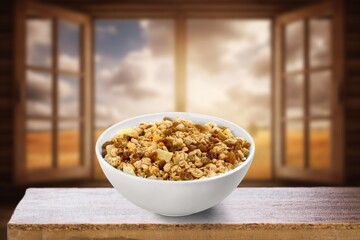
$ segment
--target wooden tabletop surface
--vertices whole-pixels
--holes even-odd
[[[230,237],[234,234],[245,237],[268,236],[286,237],[297,236],[303,236],[314,231],[325,239],[328,236],[338,236],[351,239],[355,236],[360,236],[360,188],[348,188],[316,187],[314,188],[238,188],[231,195],[218,205],[203,212],[183,217],[166,217],[151,213],[136,206],[126,200],[112,188],[30,188],[16,208],[8,226],[8,239],[21,239],[22,234],[38,239],[46,237],[66,239],[65,235],[69,237],[90,235],[97,239],[121,235],[125,239],[145,239],[153,235],[162,238],[176,238],[170,232],[184,233],[180,237],[187,236],[191,238],[196,235],[198,239],[208,239],[212,237]],[[207,231],[212,234],[201,234]]]

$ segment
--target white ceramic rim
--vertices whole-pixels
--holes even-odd
[[[117,174],[121,174],[125,177],[133,178],[139,181],[152,181],[163,184],[190,184],[206,182],[210,181],[214,181],[218,179],[223,178],[236,172],[240,170],[251,163],[250,159],[254,158],[255,148],[255,144],[250,134],[243,128],[232,122],[218,117],[202,114],[187,112],[160,112],[158,113],[154,113],[141,115],[131,118],[122,121],[114,124],[106,129],[98,138],[95,145],[95,149],[96,155],[100,165],[100,161],[104,162],[105,167]],[[182,114],[190,115],[196,117],[204,118],[209,119],[209,122],[219,121],[223,121],[227,124],[233,125],[240,129],[244,131],[245,135],[244,139],[251,143],[250,151],[245,161],[239,166],[223,174],[208,178],[202,179],[198,179],[183,181],[162,180],[145,178],[140,177],[126,173],[120,170],[115,168],[108,163],[102,156],[101,151],[102,147],[99,140],[101,140],[105,134],[111,131],[119,125],[136,120],[137,119],[152,116],[161,116],[160,120],[168,114],[174,115],[179,114],[184,115]]]

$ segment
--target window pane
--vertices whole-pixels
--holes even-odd
[[[330,135],[331,137],[330,128],[330,121],[311,121],[310,124],[310,140],[309,144],[310,152],[310,168],[319,169],[329,169],[331,164],[330,151]]]
[[[310,76],[310,112],[311,115],[329,115],[331,112],[331,80],[332,76],[330,71],[324,71],[320,72],[312,73]]]
[[[303,109],[304,101],[304,80],[303,75],[297,75],[286,79],[285,84],[285,98],[286,96],[285,103],[285,111],[286,117],[302,117],[304,114],[304,107]]]
[[[286,138],[285,153],[285,165],[290,167],[294,167],[301,168],[304,166],[304,136],[303,131],[304,129],[303,122],[299,121],[289,121],[286,123],[285,134]]]
[[[80,165],[80,132],[79,123],[75,121],[60,121],[58,124],[58,167],[67,167],[76,166]]]
[[[28,65],[37,66],[50,67],[52,63],[52,57],[51,59],[52,49],[52,43],[51,39],[52,31],[52,23],[50,19],[32,18],[29,17],[26,22],[26,51],[27,57],[26,61]]]
[[[50,121],[32,120],[27,120],[26,125],[26,167],[27,169],[50,168],[52,165],[52,125]]]
[[[59,116],[62,117],[77,117],[80,115],[79,112],[79,100],[80,102],[79,95],[79,81],[78,77],[59,75],[58,80],[58,105]]]
[[[50,116],[52,113],[52,81],[51,74],[33,71],[26,71],[27,79],[26,86],[27,90],[26,109],[27,115],[32,116]]]
[[[309,23],[310,25],[310,64],[312,67],[325,66],[331,64],[331,27],[332,25],[331,18],[327,16],[323,16],[315,19],[310,19]]]
[[[62,70],[79,71],[80,60],[79,56],[80,50],[80,26],[77,24],[61,20],[60,20],[58,25],[59,33],[59,49],[58,60],[59,68]]]
[[[174,21],[165,19],[159,20],[100,20],[95,21],[95,85],[95,121],[96,131],[100,132],[105,128],[114,123],[137,115],[155,112],[168,111],[174,111],[174,104],[175,100],[174,91]],[[98,179],[102,175],[97,175]]]
[[[295,71],[298,70],[302,70],[304,67],[304,25],[303,21],[296,21],[298,22],[291,23],[285,26],[285,51],[286,61],[285,68],[287,72]]]
[[[270,160],[271,152],[271,138],[270,127],[271,123],[270,56],[270,20],[216,20],[205,19],[201,20],[187,20],[187,79],[186,83],[187,89],[187,111],[213,115],[227,119],[234,122],[250,131],[257,145],[257,152],[253,164],[246,177],[248,179],[267,179],[271,177],[271,164]]]

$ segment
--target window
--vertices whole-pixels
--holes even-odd
[[[341,116],[337,99],[337,86],[340,80],[335,78],[337,71],[336,66],[338,59],[334,58],[336,47],[333,43],[335,39],[333,9],[331,3],[324,3],[279,16],[276,22],[276,28],[277,54],[276,89],[279,96],[276,103],[278,109],[277,124],[278,145],[276,172],[277,176],[289,179],[298,179],[310,181],[319,181],[332,183],[341,182],[341,167],[341,159],[335,151],[340,151],[342,139],[335,134],[337,128],[341,128]]]
[[[19,57],[20,61],[27,61],[17,67],[17,72],[22,80],[19,84],[24,94],[20,94],[20,106],[17,110],[19,116],[19,133],[22,128],[25,134],[17,135],[18,144],[17,178],[17,182],[34,182],[44,180],[55,180],[89,176],[90,164],[84,159],[89,155],[84,152],[85,140],[85,129],[89,124],[85,117],[88,113],[84,104],[85,96],[84,92],[89,82],[88,67],[84,61],[87,44],[80,43],[89,29],[89,19],[82,15],[47,6],[34,3],[28,3],[24,6],[26,10],[18,20],[24,27],[24,39],[18,38],[19,45],[24,44],[26,47],[24,52],[19,51],[18,56],[25,56],[25,58]]]

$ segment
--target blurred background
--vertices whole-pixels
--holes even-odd
[[[360,137],[360,38],[359,1],[328,0],[220,1],[140,1],[41,0],[37,1],[5,1],[0,11],[0,54],[0,106],[1,110],[0,129],[0,172],[2,208],[1,219],[2,233],[13,208],[23,195],[26,188],[33,186],[72,187],[110,186],[100,168],[94,154],[94,143],[103,130],[116,122],[142,114],[166,111],[185,111],[213,115],[232,121],[248,130],[254,138],[257,151],[253,164],[241,186],[307,186],[330,185],[359,185],[360,165],[359,141]]]

